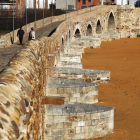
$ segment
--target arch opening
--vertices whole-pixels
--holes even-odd
[[[90,24],[89,24],[87,28],[87,31],[86,35],[88,36],[92,36],[92,28]]]
[[[76,29],[74,37],[77,38],[81,38],[80,30],[78,29]]]
[[[96,34],[101,34],[101,25],[100,20],[98,20],[96,28]]]
[[[69,40],[71,37],[71,33],[69,29]]]
[[[114,32],[115,30],[115,21],[112,11],[111,13],[108,20],[108,32]]]
[[[61,48],[62,52],[64,49],[64,39],[62,37]]]

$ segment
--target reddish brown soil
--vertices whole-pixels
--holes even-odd
[[[113,40],[115,41],[108,42],[104,42],[102,43],[100,48],[94,49],[85,49],[85,54],[83,55],[82,64],[83,62],[83,67],[87,69],[92,69],[107,70],[111,71],[111,84],[105,85],[99,85],[99,102],[98,104],[102,105],[115,107],[114,131],[115,132],[111,134],[99,139],[106,140],[140,140],[140,38],[126,38],[128,39]]]

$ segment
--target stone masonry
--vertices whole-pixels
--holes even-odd
[[[55,105],[47,105],[46,108],[47,116],[45,121],[46,123],[47,121],[45,135],[46,133],[46,140],[64,140],[62,139],[69,140],[76,140],[92,138],[96,138],[105,136],[107,134],[112,132],[114,127],[113,123],[114,121],[114,109],[110,107],[98,106],[96,105],[70,102],[66,102],[64,103],[66,104],[57,106]]]
[[[60,106],[60,105],[55,106],[51,105],[47,105],[46,108],[45,122],[46,124],[45,135],[45,139],[51,140],[60,139],[69,140],[74,140],[92,138],[96,138],[101,137],[112,132],[114,127],[114,108],[102,106],[91,105],[98,102],[98,83],[110,83],[110,72],[101,70],[94,70],[82,69],[81,56],[83,51],[71,53],[71,54],[63,52],[63,48],[59,56],[51,55],[58,61],[55,61],[55,69],[50,76],[53,76],[48,79],[47,92],[46,90],[47,96],[65,97],[65,105]],[[86,48],[90,48],[92,45],[92,48],[98,48],[101,42],[101,39],[84,37],[82,38],[74,39],[73,41],[68,43],[68,47],[79,48],[79,47]],[[102,119],[101,114],[105,114]],[[66,44],[64,48],[68,48]],[[78,64],[81,64],[79,69]]]
[[[38,139],[46,140],[76,140],[96,138],[102,137],[113,132],[114,124],[114,108],[110,107],[95,105],[91,104],[98,101],[98,84],[110,83],[110,71],[92,70],[83,70],[81,62],[79,61],[85,48],[99,48],[101,41],[110,41],[113,39],[118,39],[122,37],[136,37],[137,33],[136,29],[140,28],[140,9],[129,6],[96,6],[94,7],[85,9],[66,14],[52,18],[52,22],[65,20],[58,27],[54,34],[50,37],[43,37],[35,41],[31,41],[28,45],[23,46],[20,52],[17,52],[17,55],[12,58],[0,75],[0,140],[40,140]],[[11,33],[5,35],[4,47],[11,45]],[[58,101],[61,101],[61,105],[44,105],[48,104],[47,99],[56,100],[59,95]],[[36,26],[38,28],[43,27],[42,20],[38,20]],[[51,23],[51,18],[45,19],[45,24]],[[28,32],[30,27],[34,27],[34,23],[30,23],[28,26]],[[15,35],[15,41],[17,40],[16,33]],[[65,97],[65,104],[63,98],[60,97]]]

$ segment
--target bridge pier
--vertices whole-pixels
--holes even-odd
[[[81,38],[77,38],[68,43],[63,46],[64,50],[60,54],[58,60],[56,60],[55,69],[52,70],[48,80],[47,88],[46,93],[47,96],[51,96],[64,97],[65,99],[65,105],[46,105],[45,121],[46,125],[45,130],[45,139],[58,139],[56,138],[65,139],[70,139],[75,140],[79,139],[96,138],[101,137],[108,134],[113,132],[114,124],[114,108],[110,107],[101,106],[95,105],[91,105],[98,102],[98,84],[110,84],[110,72],[101,70],[94,70],[82,69],[81,58],[83,52],[84,54],[84,48],[99,48],[101,43],[101,38],[85,37]],[[50,55],[56,59],[57,57]]]

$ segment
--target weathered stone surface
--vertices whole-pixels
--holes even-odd
[[[137,34],[135,28],[139,27],[139,13],[140,9],[136,9],[132,6],[96,6],[91,8],[90,12],[88,8],[78,11],[79,16],[76,11],[71,13],[67,13],[68,20],[64,21],[57,29],[55,33],[49,38],[45,37],[35,41],[31,41],[29,45],[25,45],[16,56],[8,52],[3,54],[5,61],[5,57],[10,56],[12,60],[3,71],[0,75],[0,128],[0,139],[4,140],[11,139],[13,140],[18,139],[33,139],[38,140],[40,136],[44,139],[54,140],[55,139],[80,139],[101,137],[112,132],[114,125],[114,110],[111,108],[92,105],[86,105],[75,103],[68,104],[63,108],[59,107],[54,109],[54,106],[50,106],[47,112],[42,104],[41,106],[41,97],[51,93],[56,96],[64,97],[66,94],[66,101],[93,103],[94,96],[97,102],[98,87],[92,84],[85,84],[82,80],[77,87],[77,82],[68,83],[69,81],[65,83],[73,85],[70,87],[63,84],[64,80],[60,81],[59,88],[51,89],[48,85],[48,80],[54,70],[53,68],[59,64],[59,62],[61,67],[82,68],[82,63],[70,62],[74,60],[66,59],[66,61],[58,61],[62,53],[70,55],[78,55],[82,56],[84,52],[84,48],[89,47],[93,48],[98,46],[100,41],[95,41],[91,39],[91,35],[95,38],[101,38],[101,41],[111,41],[113,39],[118,39],[121,37],[135,37]],[[84,38],[87,34],[87,28],[90,23],[92,29],[90,33],[90,37],[86,37],[82,42],[78,38],[74,44],[69,42],[74,39],[76,30],[79,29],[81,38]],[[7,33],[2,41],[3,48],[11,44],[11,33]],[[66,19],[65,15],[61,15],[57,17],[53,17],[53,21],[61,21]],[[42,27],[42,20],[38,20],[36,26],[38,28]],[[51,23],[51,18],[45,19],[45,24]],[[30,27],[34,27],[34,23],[30,23],[27,30],[29,31]],[[56,126],[47,126],[44,129],[45,123],[51,125],[52,123]],[[15,30],[15,41],[19,39],[16,37],[17,30]],[[83,74],[82,75],[76,75],[79,80]],[[98,21],[102,24],[98,26]],[[52,84],[57,84],[54,80]],[[77,58],[73,61],[79,61]],[[85,117],[86,114],[90,115]],[[88,76],[88,73],[84,74]],[[89,98],[91,95],[91,101]],[[23,28],[25,31],[25,26]],[[44,131],[46,132],[44,136]],[[61,75],[65,73],[61,73]],[[55,135],[59,134],[59,136]]]
[[[55,133],[63,138],[64,138],[65,135],[72,138],[73,139],[77,139],[96,138],[108,134],[113,131],[114,123],[114,122],[112,119],[112,115],[114,108],[110,107],[101,106],[89,104],[75,103],[70,102],[66,102],[64,103],[66,104],[57,106],[58,105],[47,105],[47,108],[46,112],[47,112],[50,111],[48,108],[52,108],[52,110],[61,110],[65,110],[65,114],[61,111],[61,114],[59,111],[54,114],[48,114],[46,113],[46,120],[47,118],[46,124],[47,124],[51,123],[48,121],[51,120],[51,118],[54,118],[52,126],[46,127],[46,131],[55,131]],[[111,123],[106,122],[106,119],[110,119]],[[50,136],[50,133],[45,133],[46,137],[49,136]],[[51,136],[52,137],[54,137],[56,135],[52,133]],[[91,135],[87,135],[87,133],[92,133],[92,137]],[[104,118],[101,118],[101,117],[104,112]],[[93,111],[96,107],[96,111],[95,112]],[[62,130],[57,128],[62,127]],[[75,113],[77,114],[73,115],[73,112]],[[110,115],[108,117],[108,115],[110,111]],[[55,130],[53,127],[55,124]],[[70,127],[72,129],[69,131]],[[61,123],[60,124],[60,125],[57,124]],[[63,123],[64,125],[61,124]],[[82,137],[81,135],[82,133]]]
[[[52,77],[59,77],[63,78],[74,79],[84,81],[96,83],[102,84],[100,83],[110,83],[110,72],[108,71],[99,70],[95,70],[83,69],[75,68],[67,67],[69,68],[63,67],[56,67],[56,68],[54,72],[53,74],[52,72]]]
[[[47,91],[47,95],[52,96],[56,96],[65,97],[65,101],[77,102],[86,103],[94,103],[98,102],[98,85],[94,83],[81,81],[77,80],[72,80],[60,78],[49,78],[48,86]]]

